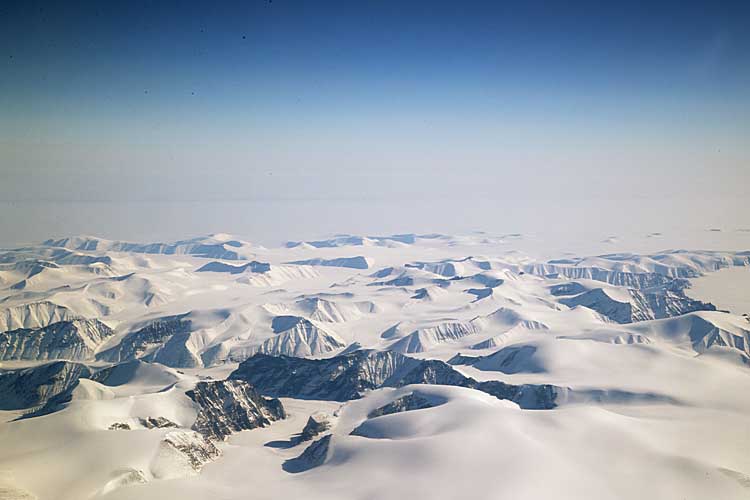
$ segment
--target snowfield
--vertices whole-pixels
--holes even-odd
[[[87,499],[355,499],[390,498],[445,499],[750,499],[750,315],[750,251],[670,251],[546,255],[522,252],[523,235],[338,235],[330,239],[290,242],[279,248],[264,248],[225,233],[167,243],[135,243],[80,236],[0,251],[0,499],[76,500]]]

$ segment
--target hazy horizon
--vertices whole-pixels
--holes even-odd
[[[662,226],[735,229],[750,226],[743,212],[750,152],[750,40],[747,3],[667,2],[646,6],[581,3],[569,8],[550,3],[508,6],[484,1],[465,6],[447,2],[310,4],[278,1],[208,7],[197,2],[104,6],[95,2],[10,4],[0,11],[0,195],[4,207],[0,243],[9,244],[84,232],[125,239],[169,238],[215,231],[234,231],[268,242],[340,232],[437,231],[544,231],[568,222],[606,230],[607,225],[641,225],[643,232],[664,230]]]

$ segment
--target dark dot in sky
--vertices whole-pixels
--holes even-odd
[[[144,94],[148,94],[148,90],[144,90]]]
[[[247,38],[246,37],[244,34],[242,37],[243,40]]]
[[[192,93],[191,91],[191,95],[195,95],[195,94],[194,90]]]

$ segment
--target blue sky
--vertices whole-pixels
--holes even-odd
[[[614,190],[632,191],[633,196],[694,196],[708,187],[720,195],[741,196],[747,179],[750,119],[750,4],[744,2],[349,2],[273,2],[7,2],[0,6],[0,112],[0,201],[193,201],[289,199],[417,199],[432,196],[494,197],[493,186],[525,186],[522,197],[548,197],[571,191],[596,198]]]

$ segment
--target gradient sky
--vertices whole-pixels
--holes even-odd
[[[6,2],[0,5],[0,201],[14,208],[0,225],[6,242],[38,237],[19,218],[29,204],[34,204],[32,224],[42,233],[106,232],[115,237],[126,215],[87,226],[84,208],[62,217],[67,203],[121,203],[270,203],[306,204],[305,230],[330,231],[330,223],[315,227],[308,203],[367,202],[413,213],[412,225],[441,229],[430,210],[418,215],[414,204],[455,203],[459,208],[473,201],[513,200],[518,213],[534,213],[536,200],[576,204],[586,214],[616,200],[674,200],[696,211],[715,211],[716,223],[745,208],[750,166],[750,2],[431,2],[302,2],[277,0],[260,2]],[[342,219],[341,230],[368,232],[383,211],[360,209],[355,220]],[[225,227],[217,217],[183,230],[266,231],[259,226]],[[491,225],[492,214],[470,212],[474,228]],[[293,234],[295,215],[276,221]],[[388,226],[401,230],[397,214]],[[39,203],[55,203],[56,210],[40,208]],[[274,213],[262,211],[255,216],[273,218]],[[332,216],[323,209],[317,218]]]

